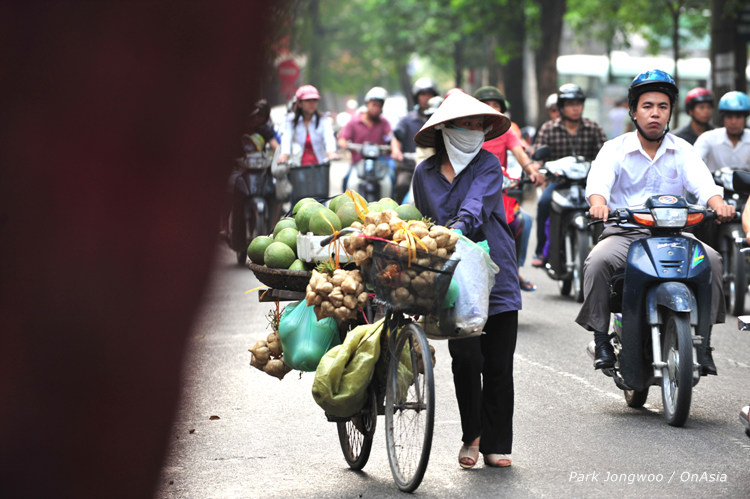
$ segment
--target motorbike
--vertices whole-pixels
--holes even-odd
[[[344,180],[343,190],[354,190],[369,202],[392,196],[392,189],[394,181],[395,167],[389,157],[390,146],[370,143],[359,144],[350,142],[348,149],[358,152],[362,155],[362,159],[353,164]]]
[[[735,243],[745,241],[745,235],[739,222],[714,225],[709,231],[702,231],[703,234],[708,233],[708,237],[702,240],[716,249],[722,256],[724,264],[724,290],[727,310],[733,315],[739,316],[745,313],[745,299],[748,288],[748,270],[746,254],[739,251],[739,246]],[[735,171],[729,168],[723,168],[714,172],[715,182],[724,188],[724,202],[735,207],[736,212],[741,213],[747,201],[747,192],[741,192],[734,185]]]
[[[736,171],[732,172],[732,189],[738,193],[746,194],[750,192],[750,172],[746,171]],[[750,405],[743,406],[739,413],[739,420],[744,425],[746,435],[750,438]],[[750,253],[750,248],[747,243],[745,237],[740,240],[736,240],[735,245],[739,253],[744,256]],[[750,331],[750,315],[744,316],[740,315],[738,318],[738,329],[741,331]]]
[[[238,158],[235,163],[235,168],[229,178],[229,188],[233,196],[232,207],[229,215],[227,239],[230,247],[235,253],[238,265],[244,265],[247,257],[247,249],[251,240],[258,235],[268,234],[273,228],[273,214],[276,201],[276,191],[270,169],[272,159],[266,151],[247,153],[244,158]]]
[[[680,234],[684,229],[715,218],[714,212],[687,202],[682,196],[661,195],[651,197],[641,206],[616,209],[610,213],[608,222],[648,229],[651,234],[630,244],[625,268],[616,270],[611,281],[610,307],[614,315],[614,327],[610,337],[616,358],[615,367],[601,370],[623,391],[628,406],[638,408],[644,405],[651,385],[661,385],[665,420],[672,426],[682,426],[688,418],[693,388],[702,376],[696,350],[711,327],[711,268],[701,241]],[[593,340],[586,349],[593,360],[595,353],[595,344]]]
[[[742,407],[739,413],[739,418],[740,422],[744,425],[746,435],[750,438],[750,405],[745,405],[747,406]],[[741,331],[750,331],[750,315],[746,316],[738,316],[738,329]],[[746,247],[746,250],[750,249]]]
[[[579,303],[584,302],[583,281],[584,263],[596,240],[585,216],[588,208],[585,192],[586,180],[591,164],[580,157],[569,156],[552,161],[546,161],[539,171],[544,174],[549,181],[559,184],[552,194],[548,231],[548,241],[549,247],[545,269],[548,276],[557,281],[561,295],[568,296],[573,291],[575,300]],[[549,152],[540,148],[531,159],[543,159]]]

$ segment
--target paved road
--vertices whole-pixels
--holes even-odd
[[[734,318],[714,329],[715,357],[720,376],[702,379],[694,391],[690,417],[684,428],[672,428],[663,421],[660,392],[653,386],[646,406],[640,410],[629,409],[612,381],[594,370],[584,348],[591,335],[572,322],[579,306],[569,298],[559,296],[556,283],[527,265],[523,274],[538,284],[538,291],[524,294],[524,308],[519,317],[519,337],[515,360],[516,393],[513,466],[503,470],[482,467],[461,471],[456,461],[461,436],[446,342],[432,342],[437,351],[436,379],[437,407],[433,448],[425,479],[414,495],[425,497],[644,497],[750,497],[750,443],[736,417],[740,407],[750,401],[750,334],[737,332]],[[280,381],[250,367],[248,347],[267,334],[265,315],[271,306],[244,292],[258,285],[251,271],[237,266],[231,251],[217,246],[215,273],[200,318],[196,323],[184,372],[184,390],[159,488],[158,498],[355,497],[391,497],[399,493],[392,480],[385,450],[384,419],[380,416],[371,458],[362,472],[349,471],[340,452],[335,425],[328,422],[310,394],[314,374],[294,371]]]

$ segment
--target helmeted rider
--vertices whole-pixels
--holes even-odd
[[[701,134],[714,128],[710,123],[713,112],[714,102],[713,94],[707,89],[702,87],[697,87],[690,90],[687,94],[684,102],[685,110],[692,120],[687,125],[674,131],[673,134],[693,144]]]
[[[385,88],[377,86],[372,88],[366,93],[364,101],[366,110],[353,117],[339,133],[338,144],[341,149],[347,149],[349,141],[361,144],[367,142],[377,144],[387,144],[391,138],[391,125],[382,115],[383,107],[388,94]],[[357,152],[352,150],[352,164],[358,161],[363,157]]]
[[[599,124],[582,116],[586,96],[577,84],[567,83],[559,87],[557,94],[557,105],[561,117],[545,123],[540,129],[533,144],[535,149],[546,144],[550,150],[549,160],[555,160],[568,156],[578,156],[587,161],[593,160],[601,147],[607,139],[605,132]],[[546,264],[545,247],[547,243],[547,229],[546,224],[550,214],[551,201],[553,192],[559,185],[553,182],[547,186],[539,200],[537,210],[537,245],[532,265],[536,267],[542,267]]]
[[[723,167],[728,167],[734,169],[750,170],[750,131],[745,129],[746,121],[750,111],[750,100],[745,93],[738,91],[730,91],[721,97],[718,106],[720,119],[723,127],[708,131],[698,137],[694,145],[696,150],[707,164],[710,170],[715,171]]]
[[[372,88],[366,93],[364,101],[365,111],[358,113],[348,122],[340,132],[338,138],[338,144],[341,149],[347,149],[350,142],[360,144],[369,143],[383,145],[388,144],[391,139],[391,125],[382,115],[384,103],[388,96],[387,89],[377,86]],[[351,160],[353,165],[363,158],[358,151],[351,151]],[[345,191],[351,171],[351,166],[343,179],[342,186]]]
[[[412,110],[400,119],[393,131],[393,137],[391,141],[391,158],[397,162],[393,199],[400,203],[409,189],[416,162],[412,159],[405,159],[403,153],[416,153],[416,145],[413,138],[428,118],[426,112],[431,98],[438,96],[438,89],[436,83],[428,77],[422,77],[415,81],[411,90],[414,106]]]
[[[592,219],[606,221],[610,210],[643,204],[651,195],[668,195],[681,196],[688,191],[701,205],[706,205],[715,210],[720,221],[732,220],[734,208],[724,203],[723,189],[714,183],[710,172],[700,157],[688,143],[667,133],[678,89],[670,74],[660,70],[650,70],[637,75],[630,85],[628,95],[629,112],[636,129],[606,142],[597,155],[591,167],[587,180],[586,195],[590,205],[589,213]],[[634,241],[649,235],[648,231],[614,225],[606,227],[586,260],[584,270],[584,301],[575,322],[594,333],[595,345],[594,369],[611,368],[615,362],[614,352],[608,338],[608,329],[610,321],[609,282],[614,271],[625,265],[630,244]],[[724,306],[721,257],[712,247],[703,245],[711,267],[712,283],[711,324],[724,322]],[[711,352],[709,331],[698,350],[698,362],[702,365],[702,374],[717,374]],[[693,234],[683,232],[683,236],[695,238]]]

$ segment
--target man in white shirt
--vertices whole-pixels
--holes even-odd
[[[750,100],[744,92],[732,91],[727,93],[720,99],[718,108],[722,122],[724,126],[701,134],[695,142],[694,147],[712,172],[725,167],[736,169],[750,170],[750,131],[745,129],[745,124],[750,111]]]
[[[631,84],[628,97],[630,116],[637,130],[622,135],[605,143],[593,163],[587,181],[586,195],[591,206],[589,212],[592,219],[606,221],[611,209],[642,204],[652,195],[669,194],[681,197],[686,191],[694,195],[699,202],[715,210],[720,220],[727,221],[734,215],[734,208],[723,203],[723,189],[715,184],[707,167],[688,143],[667,133],[668,125],[678,90],[671,76],[659,69],[638,74]],[[648,231],[612,226],[606,228],[585,262],[584,277],[584,302],[575,322],[593,332],[596,345],[594,369],[610,368],[614,366],[615,358],[607,333],[610,319],[609,294],[609,282],[614,270],[625,266],[629,246],[633,241],[648,236]],[[711,264],[712,279],[711,323],[724,322],[721,258],[718,253],[708,246],[703,246]],[[698,351],[698,360],[706,374],[717,374],[711,354],[709,333]]]

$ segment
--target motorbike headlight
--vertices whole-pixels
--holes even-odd
[[[380,154],[380,150],[378,144],[372,144],[368,143],[363,145],[361,152],[362,157],[374,158],[378,158]]]
[[[579,180],[587,177],[588,172],[590,163],[586,162],[579,162],[572,164],[568,173],[568,178],[575,180]]]
[[[688,210],[684,208],[655,208],[651,210],[654,220],[654,225],[657,227],[683,227],[687,224],[688,218]]]

